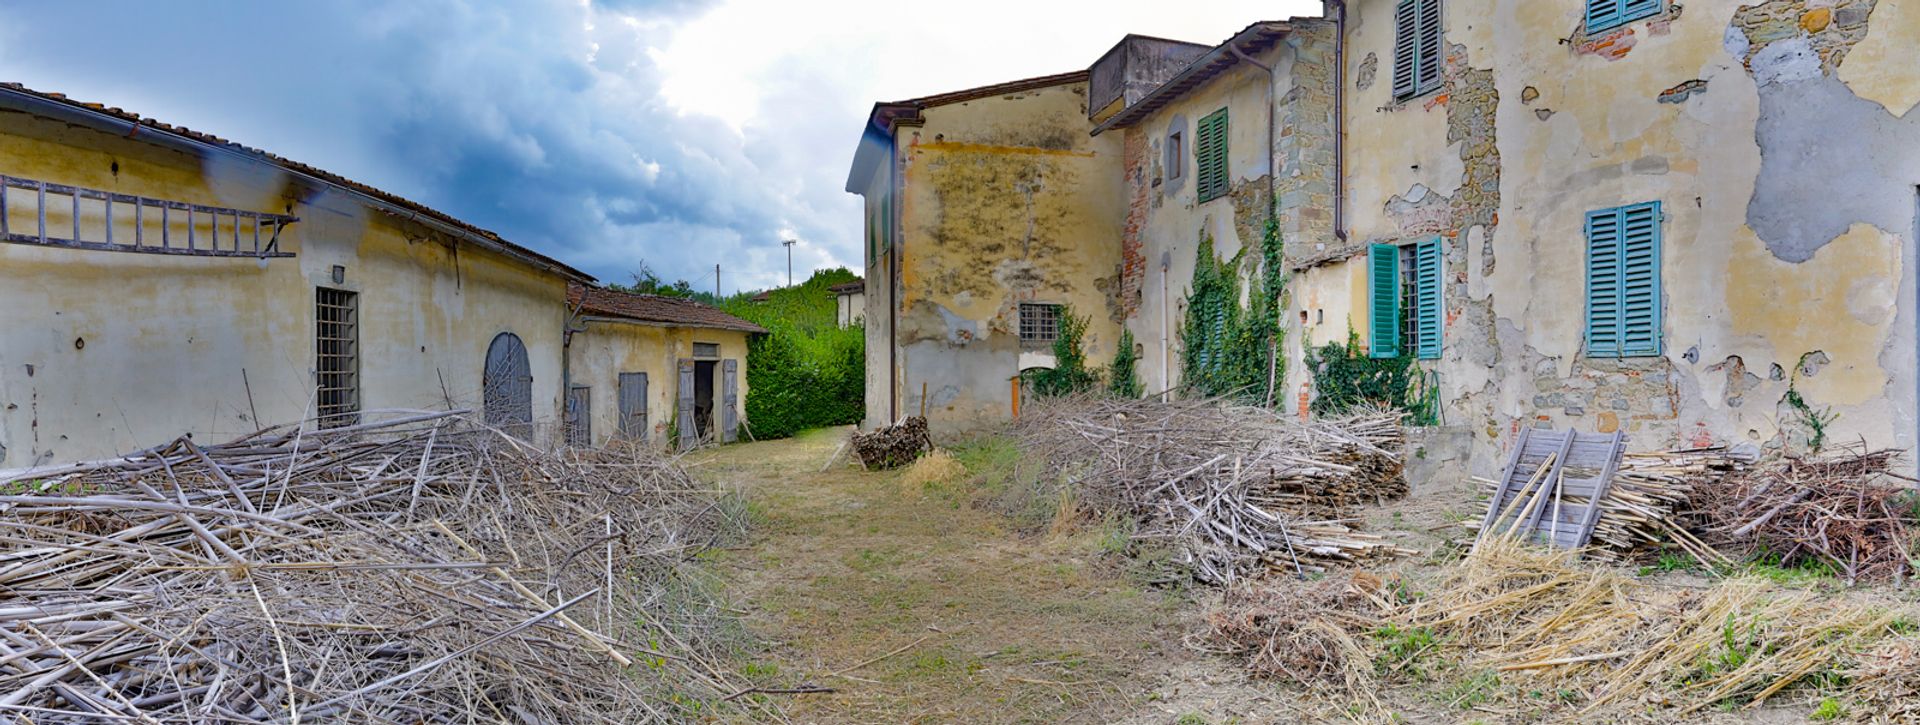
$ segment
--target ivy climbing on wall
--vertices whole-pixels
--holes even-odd
[[[1240,304],[1242,272],[1247,250],[1243,249],[1228,260],[1221,260],[1214,251],[1213,238],[1202,231],[1185,316],[1179,328],[1183,386],[1198,395],[1227,397],[1251,404],[1273,405],[1276,381],[1284,379],[1284,362],[1278,358],[1281,339],[1280,308],[1286,280],[1283,257],[1283,244],[1275,216],[1269,212],[1260,246],[1258,284],[1245,308]]]
[[[1439,416],[1438,388],[1431,375],[1423,371],[1411,353],[1389,358],[1373,358],[1360,350],[1357,335],[1350,330],[1347,344],[1333,343],[1307,351],[1305,360],[1311,371],[1316,394],[1308,409],[1317,416],[1342,415],[1358,407],[1372,405],[1403,411],[1408,414],[1407,423],[1413,425],[1437,425]]]
[[[1143,390],[1136,373],[1139,356],[1136,346],[1136,342],[1130,330],[1123,327],[1115,356],[1108,370],[1108,392],[1116,397],[1124,399],[1136,399],[1142,396]]]

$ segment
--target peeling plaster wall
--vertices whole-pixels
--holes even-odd
[[[1022,302],[1066,304],[1091,320],[1086,339],[1089,364],[1105,364],[1114,355],[1120,314],[1121,234],[1125,207],[1119,135],[1092,136],[1085,112],[1086,83],[1074,83],[924,109],[924,125],[898,128],[894,134],[901,173],[898,320],[900,415],[918,414],[923,404],[938,433],[951,434],[1012,415],[1012,379],[1020,372],[1022,345],[1018,337],[1018,305]]]
[[[202,158],[18,112],[0,113],[0,153],[11,175],[122,193],[242,209],[291,213],[301,219],[281,236],[281,248],[298,257],[268,260],[179,257],[0,244],[0,417],[0,470],[100,458],[165,442],[184,433],[212,442],[311,415],[315,286],[342,288],[360,292],[362,409],[479,404],[485,351],[497,332],[514,332],[527,344],[534,382],[534,414],[544,432],[558,416],[565,279],[470,246],[454,246],[341,195],[304,190],[274,169],[222,157]],[[104,236],[104,213],[97,204],[82,204],[83,234],[92,239]],[[13,229],[34,224],[32,205],[9,199]],[[116,239],[131,237],[131,221],[124,212],[116,216]],[[346,283],[329,280],[333,264],[346,267]],[[49,216],[54,229],[70,223],[68,215]]]
[[[1351,250],[1331,250],[1308,262],[1296,300],[1302,309],[1324,309],[1328,325],[1347,317],[1365,337],[1365,273],[1349,261],[1368,242],[1403,243],[1437,233],[1446,243],[1444,353],[1437,365],[1448,422],[1471,425],[1480,451],[1473,470],[1486,473],[1520,425],[1628,431],[1635,449],[1748,441],[1767,446],[1800,446],[1808,430],[1781,401],[1792,385],[1816,408],[1838,413],[1829,435],[1909,448],[1914,445],[1915,359],[1914,219],[1920,174],[1920,72],[1910,54],[1920,38],[1920,0],[1696,0],[1591,38],[1582,32],[1580,4],[1527,0],[1450,0],[1445,3],[1446,83],[1436,94],[1397,103],[1367,65],[1391,65],[1392,0],[1349,2],[1346,130]],[[1586,211],[1645,201],[1662,202],[1663,355],[1654,358],[1588,359],[1583,352]]]

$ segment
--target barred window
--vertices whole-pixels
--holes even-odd
[[[1061,306],[1056,304],[1022,303],[1019,307],[1019,329],[1020,339],[1024,342],[1050,342],[1058,338]]]
[[[321,427],[340,427],[357,423],[360,404],[357,292],[325,288],[316,288],[316,325],[315,329],[317,414]]]

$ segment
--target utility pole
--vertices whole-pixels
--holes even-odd
[[[797,240],[788,239],[781,243],[787,248],[788,263],[787,265],[788,287],[793,286],[792,275],[792,257],[793,247],[797,242]]]
[[[720,264],[716,263],[715,268],[715,291],[714,296],[716,305],[720,302],[721,298],[720,294],[721,284],[721,271]]]

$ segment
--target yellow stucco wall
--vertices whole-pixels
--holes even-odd
[[[1815,408],[1836,414],[1829,436],[1911,448],[1914,442],[1914,217],[1920,169],[1916,68],[1906,51],[1916,35],[1917,0],[1706,0],[1588,37],[1581,26],[1580,4],[1523,0],[1446,1],[1447,82],[1439,93],[1400,103],[1391,98],[1392,0],[1352,1],[1346,70],[1350,241],[1400,243],[1437,233],[1446,240],[1446,351],[1437,365],[1450,422],[1470,424],[1483,444],[1502,445],[1520,425],[1628,431],[1636,448],[1746,442],[1767,446],[1802,444],[1810,431],[1784,399],[1791,385]],[[1662,204],[1663,353],[1654,359],[1590,360],[1584,353],[1585,212],[1652,200]],[[1313,274],[1300,304],[1323,305],[1329,323],[1349,316],[1365,337],[1364,271],[1340,262]],[[1352,287],[1344,294],[1325,288],[1344,279]]]
[[[296,258],[266,260],[175,257],[0,245],[0,469],[104,457],[189,434],[211,442],[311,415],[315,286],[343,288],[360,293],[362,409],[479,406],[484,353],[496,333],[512,331],[526,343],[534,376],[534,416],[549,428],[559,409],[561,327],[564,321],[565,279],[466,245],[457,249],[371,210],[345,194],[311,194],[274,170],[227,158],[208,159],[17,113],[0,113],[0,173],[51,182],[205,204],[299,216],[279,243]],[[83,207],[83,237],[104,235],[102,210]],[[32,222],[16,196],[10,223]],[[346,283],[330,282],[332,266],[345,266]],[[115,238],[132,233],[123,208]]]
[[[1010,416],[1012,392],[1008,382],[1024,365],[1018,330],[1019,302],[1066,304],[1092,320],[1085,340],[1090,364],[1104,364],[1112,357],[1119,330],[1115,290],[1119,274],[1119,237],[1124,205],[1117,134],[1092,138],[1085,114],[1085,83],[1072,83],[925,109],[925,125],[896,128],[895,143],[902,176],[900,205],[899,382],[902,415],[918,414],[925,389],[925,407],[937,430],[954,431]]]
[[[748,387],[746,375],[747,333],[728,330],[671,327],[596,320],[586,322],[586,332],[576,333],[570,347],[572,384],[590,386],[591,436],[596,445],[619,433],[620,418],[618,378],[621,373],[644,373],[648,375],[647,441],[663,445],[671,444],[668,435],[678,409],[678,360],[693,358],[693,343],[717,343],[720,347],[720,359],[737,361],[738,413],[743,424],[741,436],[744,441],[751,426],[746,424],[745,403]],[[722,403],[721,366],[715,365],[714,389],[716,412]]]

